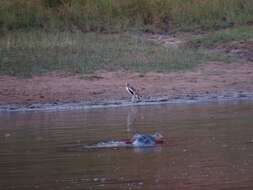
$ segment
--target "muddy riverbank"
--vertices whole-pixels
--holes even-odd
[[[86,75],[71,75],[59,73],[51,73],[46,75],[23,79],[7,76],[0,76],[0,105],[2,110],[15,110],[20,108],[39,109],[55,106],[60,106],[66,108],[66,105],[77,107],[87,105],[99,106],[108,105],[121,105],[130,104],[130,97],[125,88],[125,82],[127,81],[137,89],[143,98],[138,104],[145,103],[182,101],[222,99],[241,98],[251,98],[253,93],[253,65],[249,63],[241,64],[233,63],[227,64],[215,62],[203,65],[191,71],[166,73],[132,73],[120,71],[116,72],[102,72]]]

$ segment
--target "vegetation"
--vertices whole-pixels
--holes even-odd
[[[176,70],[188,69],[201,63],[210,58],[218,57],[215,55],[211,55],[204,51],[184,48],[183,49],[171,48],[166,48],[160,45],[153,43],[135,35],[126,34],[102,34],[75,32],[77,33],[65,32],[48,33],[35,31],[28,32],[10,33],[0,40],[0,74],[6,74],[18,76],[30,76],[34,74],[39,74],[56,70],[63,70],[74,73],[86,73],[93,72],[97,70],[130,70],[143,72],[152,71],[166,72]]]
[[[211,32],[209,34],[198,37],[193,38],[190,42],[189,44],[194,47],[205,47],[209,48],[221,43],[225,43],[235,41],[248,41],[253,40],[253,26],[242,26],[244,27],[239,27]]]
[[[77,73],[86,73],[98,70],[131,70],[144,72],[149,71],[159,71],[166,72],[174,70],[191,68],[208,60],[223,60],[228,58],[224,55],[207,53],[207,51],[190,47],[186,48],[166,48],[138,36],[138,32],[165,32],[211,30],[249,24],[253,21],[253,1],[245,0],[126,0],[10,0],[0,0],[0,74],[6,74],[18,76],[29,76],[56,70],[62,70]],[[245,32],[236,30],[232,33],[214,33],[213,37],[194,39],[192,43],[209,45],[221,40],[230,40],[232,35],[238,38],[252,36],[252,32],[245,26]]]
[[[162,31],[169,32],[179,30],[214,29],[224,27],[247,24],[253,20],[253,0],[126,0],[38,0],[0,0],[0,31],[22,29],[41,28],[49,30],[55,29],[66,30],[96,31],[110,32],[130,30],[153,31]]]

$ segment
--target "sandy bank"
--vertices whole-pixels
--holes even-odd
[[[81,102],[87,104],[101,105],[106,104],[121,104],[121,102],[129,103],[130,97],[125,90],[125,81],[127,81],[137,89],[143,97],[143,102],[156,102],[176,100],[180,99],[184,100],[205,99],[209,99],[212,97],[237,98],[250,97],[253,90],[253,64],[239,64],[233,63],[229,64],[219,63],[211,63],[198,67],[191,71],[184,72],[162,73],[130,73],[121,71],[115,72],[100,72],[88,75],[81,76],[77,75],[71,75],[56,73],[52,73],[27,79],[23,79],[7,76],[0,76],[0,104],[1,108],[19,107],[35,107],[39,105],[50,105],[77,104]]]

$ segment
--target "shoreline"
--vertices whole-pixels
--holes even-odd
[[[26,111],[61,110],[84,109],[103,107],[113,107],[137,105],[149,105],[154,104],[200,102],[253,99],[253,65],[250,61],[248,64],[231,63],[229,64],[214,62],[197,67],[191,71],[163,73],[147,73],[125,72],[121,71],[113,72],[99,72],[83,76],[79,75],[69,75],[65,73],[50,73],[46,75],[24,79],[7,76],[0,76],[0,112],[7,111]],[[136,103],[130,102],[131,96],[126,92],[125,85],[126,80],[137,90],[142,97],[142,102]]]
[[[253,92],[245,92],[239,91],[240,92],[233,91],[235,92],[225,92],[221,94],[214,93],[206,95],[189,95],[189,94],[181,96],[171,97],[151,97],[147,99],[143,99],[142,101],[133,103],[127,100],[93,101],[74,102],[62,103],[64,102],[50,103],[45,103],[23,104],[12,104],[0,105],[0,113],[13,112],[18,112],[41,111],[60,111],[83,110],[87,110],[99,108],[127,107],[130,106],[145,106],[152,105],[171,104],[175,104],[206,103],[225,102],[253,100]]]

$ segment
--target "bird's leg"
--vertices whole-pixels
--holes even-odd
[[[135,96],[133,95],[131,99],[131,102],[134,103],[135,101]]]
[[[141,100],[141,96],[137,95],[139,96],[136,97],[138,102],[142,101]]]

